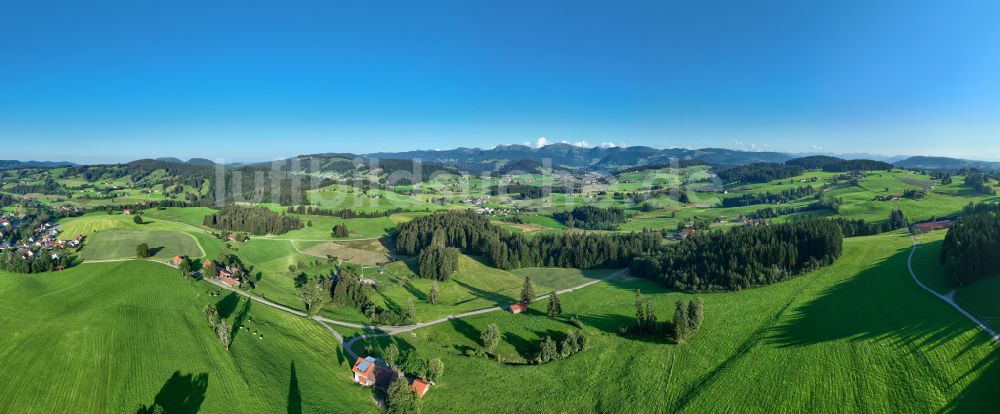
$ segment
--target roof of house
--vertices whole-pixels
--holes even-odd
[[[370,357],[364,358],[358,357],[358,358],[352,370],[356,373],[364,375],[369,375],[373,373],[375,368],[375,363],[374,358]]]
[[[416,377],[413,381],[412,386],[413,390],[421,397],[423,396],[430,387],[430,383],[424,380]]]
[[[509,310],[513,313],[518,313],[528,309],[528,305],[522,302],[518,302],[520,303],[516,303],[509,306]]]
[[[943,229],[948,228],[952,226],[954,222],[950,220],[941,220],[943,221],[920,223],[916,224],[917,228],[924,231],[931,230]]]
[[[176,264],[180,264],[183,259],[179,256],[174,256],[173,261]]]

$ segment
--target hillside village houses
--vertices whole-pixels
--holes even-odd
[[[352,369],[354,378],[354,382],[363,386],[375,386],[385,391],[390,384],[403,373],[394,370],[390,367],[383,360],[370,356],[367,357],[358,357]],[[433,382],[418,377],[414,377],[408,380],[412,389],[418,396],[423,397],[429,389]]]

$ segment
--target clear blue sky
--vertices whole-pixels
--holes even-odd
[[[682,1],[623,2],[551,1],[456,2],[214,1],[5,1],[0,16],[0,159],[34,159],[102,162],[164,156],[261,160],[312,152],[366,152],[470,146],[487,147],[538,140],[678,147],[718,147],[781,150],[947,155],[1000,160],[1000,1]]]

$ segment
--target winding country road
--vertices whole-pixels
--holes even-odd
[[[432,321],[400,326],[378,325],[371,325],[335,320],[319,316],[309,317],[306,313],[229,286],[216,279],[201,278],[201,280],[220,288],[234,292],[251,300],[265,305],[297,316],[309,318],[317,322],[333,335],[344,347],[353,360],[359,356],[351,349],[353,344],[360,340],[377,337],[390,336],[458,319],[504,310],[507,306],[494,306],[447,316]],[[573,292],[619,276],[627,272],[626,268],[600,278],[595,279],[574,287],[554,291],[558,295]],[[345,343],[342,335],[330,326],[330,324],[356,329],[383,331],[379,333],[364,334],[354,337]],[[133,261],[135,260],[153,262],[176,268],[173,264],[156,260],[138,259],[130,259],[94,260],[85,260],[80,264]],[[535,301],[540,301],[550,296],[547,294],[536,297]]]
[[[916,240],[915,236],[911,231],[910,235],[913,242],[913,246],[909,255],[907,264],[910,275],[917,284],[917,285],[950,305],[963,315],[976,324],[981,329],[990,336],[994,345],[1000,347],[1000,336],[990,327],[957,304],[953,299],[954,291],[944,294],[938,293],[924,284],[917,276],[913,269],[912,260],[917,248],[921,246],[920,242]]]

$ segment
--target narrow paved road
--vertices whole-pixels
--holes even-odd
[[[944,294],[939,293],[925,285],[917,276],[913,269],[912,259],[917,249],[922,244],[916,240],[915,236],[911,233],[910,235],[913,242],[913,246],[909,255],[907,264],[909,272],[914,281],[922,288],[950,305],[963,315],[976,324],[986,333],[990,336],[994,345],[1000,347],[1000,336],[990,327],[957,304],[953,299],[954,291]]]
[[[394,327],[381,327],[386,332],[380,333],[366,334],[354,337],[344,344],[346,350],[353,360],[359,356],[353,351],[352,347],[357,341],[371,338],[389,336],[412,331],[421,328],[447,322],[451,320],[469,317],[502,310],[507,306],[496,306],[462,313],[455,315],[450,315],[436,320],[404,326]],[[568,293],[617,277],[627,272],[627,268],[619,271],[574,287],[555,291],[557,295]],[[547,294],[536,297],[535,301],[540,301],[550,296]]]
[[[319,316],[310,317],[333,335],[345,348],[353,360],[359,356],[350,348],[357,341],[370,338],[395,335],[446,322],[451,320],[469,317],[504,310],[506,305],[485,308],[447,316],[436,320],[401,326],[369,325],[335,320]],[[229,286],[216,279],[203,278],[202,280],[217,287],[234,292],[251,300],[297,316],[309,318],[306,313],[268,300]],[[574,287],[555,291],[558,294],[570,293],[619,276],[627,272],[627,268],[593,280]],[[354,337],[345,343],[342,335],[330,326],[330,324],[356,329],[383,331],[379,333],[364,334]],[[115,259],[111,260],[85,260],[80,264],[95,263],[120,262],[144,259]],[[173,264],[154,260],[143,260],[163,264],[177,269]],[[534,301],[540,301],[547,298],[548,294],[537,297]]]

